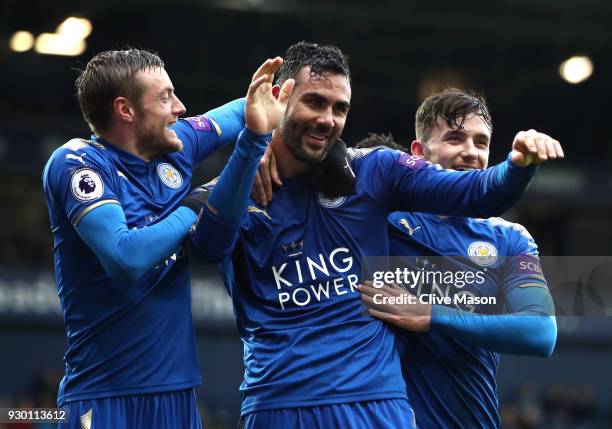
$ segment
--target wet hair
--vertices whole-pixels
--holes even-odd
[[[451,128],[463,128],[466,118],[470,115],[480,116],[492,132],[492,120],[486,102],[483,97],[473,92],[465,92],[456,88],[448,88],[425,99],[416,112],[415,125],[416,138],[425,144],[431,136],[433,130],[437,125],[439,119],[445,122]]]
[[[140,100],[145,88],[135,76],[138,71],[156,68],[164,68],[164,63],[156,53],[144,50],[131,48],[120,50],[100,52],[89,61],[76,80],[75,84],[76,94],[83,117],[93,132],[97,134],[101,131],[108,129],[111,124],[113,101],[118,97],[122,96],[133,102]]]
[[[354,147],[360,149],[367,148],[371,148],[383,146],[393,149],[405,152],[409,152],[409,148],[394,141],[394,139],[391,133],[387,134],[377,133],[369,133],[367,137],[356,143]]]
[[[276,83],[282,85],[287,79],[295,79],[303,67],[310,66],[310,75],[311,79],[319,79],[329,73],[336,74],[340,74],[346,76],[350,85],[350,72],[347,57],[343,54],[339,48],[331,45],[320,45],[313,43],[302,41],[298,43],[291,45],[287,50],[283,58],[284,60],[283,64],[276,75]]]

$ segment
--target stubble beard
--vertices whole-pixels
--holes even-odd
[[[291,153],[297,160],[310,165],[316,165],[324,160],[330,148],[337,140],[329,140],[327,145],[320,154],[312,154],[305,149],[301,138],[302,134],[298,133],[298,127],[296,123],[286,118],[283,118],[279,127],[280,135]],[[289,131],[296,131],[293,135]]]
[[[181,151],[183,146],[179,139],[178,143],[168,138],[165,127],[162,131],[158,132],[151,128],[142,128],[137,130],[137,145],[140,151],[150,154],[151,158],[161,155],[164,155],[169,153]]]

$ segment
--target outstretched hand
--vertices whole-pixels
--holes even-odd
[[[416,332],[429,331],[431,323],[431,305],[423,303],[414,295],[396,284],[392,283],[387,284],[381,287],[374,287],[371,281],[367,281],[357,286],[361,294],[361,300],[368,314],[381,320],[395,325],[403,329]]]
[[[520,167],[525,167],[532,164],[538,164],[550,160],[565,158],[560,142],[547,135],[532,129],[527,131],[521,131],[516,135],[512,146],[511,159],[513,164]]]
[[[275,97],[272,92],[274,73],[279,69],[283,62],[282,57],[276,57],[265,61],[254,74],[246,96],[245,117],[245,121],[248,129],[257,134],[264,134],[269,133],[278,126],[284,115],[290,95],[293,89],[294,83],[294,79],[289,79],[285,82],[280,90],[278,97]]]

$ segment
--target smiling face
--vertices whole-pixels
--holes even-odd
[[[135,112],[134,130],[137,140],[136,145],[142,153],[148,153],[152,157],[163,154],[182,150],[183,144],[175,132],[170,128],[185,111],[185,107],[175,94],[173,85],[165,69],[154,67],[139,71],[135,77],[144,89],[141,98],[134,104]]]
[[[489,126],[482,117],[474,114],[468,114],[462,127],[451,127],[444,121],[438,118],[428,140],[424,142],[416,141],[412,143],[412,151],[414,155],[421,156],[433,163],[439,164],[444,168],[458,170],[484,169],[488,166],[489,148],[491,137],[491,131]]]
[[[301,69],[295,79],[296,83],[288,104],[287,110],[279,128],[280,135],[291,153],[298,160],[307,164],[314,164],[323,160],[331,146],[337,141],[343,130],[350,106],[351,90],[348,79],[344,74],[326,73],[320,76],[311,76],[309,65]]]

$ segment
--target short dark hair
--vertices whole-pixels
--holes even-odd
[[[100,52],[89,61],[76,80],[75,84],[76,94],[83,117],[95,134],[110,127],[112,115],[112,103],[116,97],[123,96],[136,103],[144,93],[144,88],[135,75],[138,71],[154,68],[164,68],[164,63],[156,53],[140,49],[126,48],[122,50]]]
[[[350,72],[348,64],[348,59],[338,47],[330,45],[321,45],[304,41],[291,45],[287,50],[283,58],[284,60],[283,64],[276,75],[276,83],[282,85],[286,80],[295,78],[303,67],[310,66],[310,72],[311,78],[319,78],[328,73],[339,74],[346,76],[350,85]]]
[[[462,128],[464,124],[466,117],[471,114],[481,117],[488,126],[491,131],[493,126],[492,121],[485,99],[480,95],[474,92],[468,92],[455,88],[448,88],[425,99],[416,112],[415,125],[416,138],[424,143],[428,141],[437,123],[438,119],[445,121],[448,126],[452,128]]]
[[[367,137],[355,144],[355,148],[370,148],[383,146],[387,147],[404,152],[408,152],[408,148],[394,141],[394,139],[391,133],[387,134],[377,133],[369,133]]]

